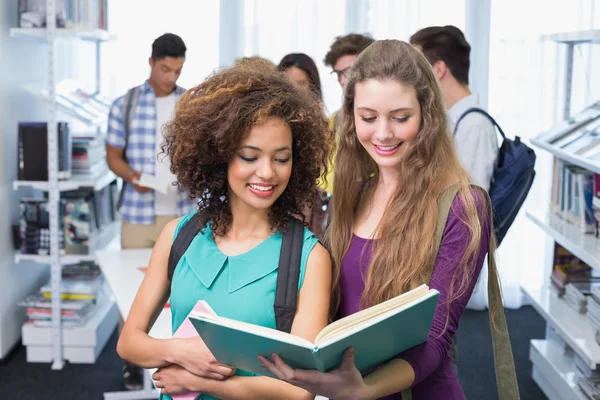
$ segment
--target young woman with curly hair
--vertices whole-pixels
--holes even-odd
[[[279,380],[251,374],[219,364],[198,338],[157,340],[147,334],[170,295],[173,332],[183,322],[198,300],[206,300],[218,315],[275,329],[276,322],[273,308],[282,235],[293,215],[301,215],[302,207],[314,198],[317,180],[324,175],[330,151],[327,139],[327,122],[311,97],[298,88],[282,74],[239,68],[231,68],[218,73],[184,94],[177,105],[174,118],[167,126],[163,148],[171,160],[171,170],[191,197],[199,199],[198,217],[201,229],[179,262],[171,282],[167,276],[167,265],[172,242],[182,227],[195,213],[172,222],[163,230],[154,249],[146,275],[133,304],[117,347],[120,356],[145,368],[160,368],[154,376],[165,400],[170,394],[188,391],[202,392],[200,399],[228,398],[243,399],[307,399],[315,397],[308,392]],[[312,340],[327,323],[330,303],[331,267],[329,254],[310,231],[304,230],[297,309],[290,333]]]
[[[431,68],[424,56],[410,44],[395,40],[376,41],[359,55],[349,73],[340,116],[339,141],[336,163],[332,221],[325,236],[334,262],[333,311],[339,316],[348,316],[362,309],[388,300],[422,284],[427,284],[441,293],[427,342],[401,353],[363,376],[355,367],[353,350],[346,351],[340,368],[328,373],[293,370],[276,354],[272,360],[259,357],[264,366],[281,379],[318,394],[337,399],[400,399],[402,391],[411,388],[413,399],[465,399],[464,393],[453,369],[449,351],[461,317],[475,285],[488,249],[493,249],[489,256],[493,261],[494,238],[491,232],[490,205],[482,189],[473,187],[454,150],[441,93]],[[438,211],[442,195],[456,190],[445,225],[438,227]],[[491,304],[490,314],[496,322],[501,303]],[[436,229],[443,229],[439,251],[435,252]],[[493,265],[488,279],[498,280]]]

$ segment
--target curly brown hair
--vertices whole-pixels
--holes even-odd
[[[179,184],[189,193],[189,197],[199,199],[199,217],[202,230],[210,223],[214,236],[224,236],[233,222],[228,200],[227,168],[242,142],[250,132],[253,126],[273,117],[283,120],[291,128],[293,141],[292,150],[292,172],[286,189],[270,208],[270,221],[273,229],[284,230],[292,215],[300,215],[304,206],[311,206],[317,189],[316,180],[324,178],[332,151],[328,124],[319,107],[310,94],[298,88],[283,74],[233,67],[221,71],[207,78],[204,82],[183,94],[177,104],[173,120],[165,126],[165,140],[162,145],[162,151],[170,157],[172,173],[177,176]]]
[[[347,55],[358,55],[363,50],[373,43],[374,39],[366,35],[358,34],[348,34],[348,35],[336,37],[324,59],[324,63],[326,66],[333,67],[340,58]]]

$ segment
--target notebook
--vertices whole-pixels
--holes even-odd
[[[174,334],[173,337],[180,338],[187,338],[195,336],[199,336],[196,330],[193,326],[188,318],[186,318]],[[213,309],[209,306],[207,302],[203,300],[197,302],[192,311],[194,313],[202,313],[205,315],[216,315]],[[173,394],[171,396],[173,400],[195,400],[199,397],[201,393],[193,392],[186,392],[188,393]]]

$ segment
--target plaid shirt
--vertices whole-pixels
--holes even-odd
[[[126,156],[129,166],[134,170],[146,174],[154,175],[157,157],[160,147],[160,143],[156,143],[156,96],[154,91],[147,81],[142,85],[137,87],[139,94],[139,100],[130,123],[129,134],[127,142]],[[124,221],[135,224],[153,224],[155,220],[155,192],[152,190],[146,193],[139,193],[130,185],[125,185],[122,204],[120,210]],[[119,148],[125,148],[124,116],[125,112],[125,95],[115,100],[110,110],[106,140],[106,144]],[[177,205],[179,217],[188,214],[196,206],[196,201],[188,201],[186,193],[179,192]],[[178,97],[186,91],[177,85],[175,92]]]

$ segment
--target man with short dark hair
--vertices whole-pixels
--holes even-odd
[[[494,126],[485,116],[479,113],[470,113],[461,120],[460,124],[456,125],[460,117],[470,108],[481,108],[476,94],[471,93],[469,85],[470,52],[471,48],[462,31],[454,26],[428,26],[410,37],[410,43],[421,50],[430,63],[439,83],[450,119],[451,131],[454,137],[456,151],[464,168],[469,174],[473,183],[489,190],[498,151],[497,135]]]
[[[176,85],[185,60],[186,47],[181,37],[167,32],[152,43],[152,53],[149,59],[150,77],[141,85],[133,88],[114,102],[110,111],[106,141],[106,156],[109,167],[115,174],[123,179],[123,187],[118,207],[122,215],[121,246],[124,249],[153,247],[164,226],[170,221],[191,211],[195,203],[187,199],[187,195],[171,185],[165,185],[166,191],[155,191],[138,183],[142,175],[153,177],[160,182],[174,182],[177,178],[170,173],[170,162],[164,154],[159,156],[163,139],[163,125],[171,120],[177,100],[186,90]],[[141,389],[143,380],[141,369],[127,363],[124,373],[124,384],[127,389]]]
[[[165,182],[177,180],[170,172],[168,159],[163,155],[159,156],[163,139],[163,125],[171,120],[175,105],[179,97],[186,90],[176,85],[185,60],[186,47],[181,37],[167,32],[155,40],[152,46],[152,54],[149,60],[151,71],[147,81],[116,100],[111,107],[106,141],[107,161],[112,171],[124,180],[124,185],[120,205],[123,222],[121,237],[122,248],[148,248],[153,246],[161,230],[167,222],[189,212],[193,203],[187,200],[185,193],[179,191],[172,185],[165,194],[137,184],[142,174],[155,177],[159,181]]]

